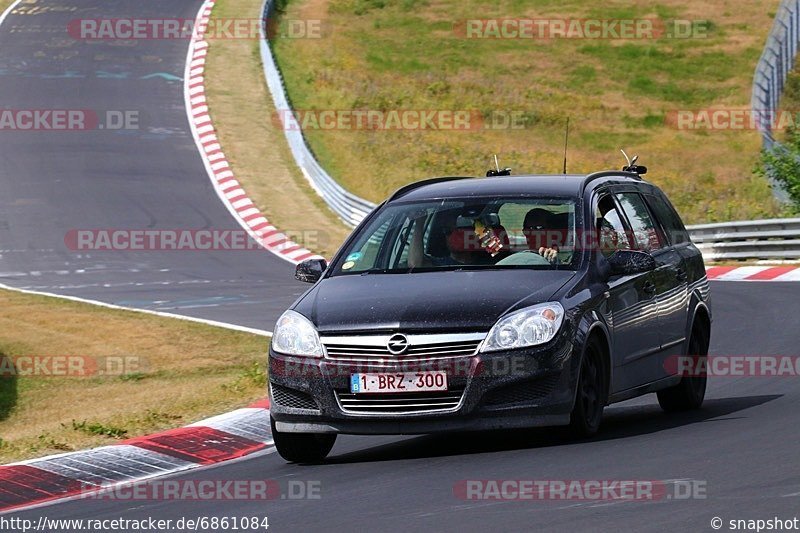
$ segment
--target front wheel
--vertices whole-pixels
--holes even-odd
[[[570,418],[570,430],[573,435],[580,438],[590,437],[598,432],[602,418],[608,395],[607,374],[605,370],[602,345],[596,337],[589,341],[582,361],[577,384],[576,399]]]
[[[274,419],[270,416],[272,435],[277,452],[280,456],[288,462],[301,463],[318,463],[323,461],[331,450],[336,440],[337,434],[293,433],[277,432]]]
[[[707,377],[704,371],[699,375],[683,376],[677,385],[657,392],[658,402],[662,409],[667,412],[676,412],[700,408],[703,404],[707,383]],[[694,325],[689,343],[689,357],[694,358],[693,368],[705,369],[707,365],[707,360],[709,344],[709,336],[703,326]]]

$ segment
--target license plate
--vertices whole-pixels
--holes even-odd
[[[443,371],[432,371],[430,372],[404,373],[384,373],[372,374],[360,373],[351,375],[351,393],[389,393],[435,391],[447,391],[447,373]]]

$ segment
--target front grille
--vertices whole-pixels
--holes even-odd
[[[271,384],[272,400],[279,405],[285,407],[300,409],[315,410],[319,409],[313,398],[307,393],[275,384]]]
[[[549,395],[553,390],[560,377],[556,374],[551,376],[525,381],[502,387],[488,393],[485,398],[485,404],[492,406],[522,403],[532,402],[543,398]]]
[[[392,354],[388,349],[388,336],[323,337],[322,341],[325,348],[327,357],[333,359],[358,360],[368,361],[380,358],[388,358],[394,360],[410,361],[422,359],[437,358],[466,357],[475,355],[485,335],[480,333],[470,333],[468,334],[417,335],[408,335],[408,349],[400,355]]]
[[[362,414],[399,414],[448,411],[455,410],[460,404],[464,391],[463,389],[456,389],[442,392],[369,394],[358,394],[337,392],[336,396],[344,412]]]

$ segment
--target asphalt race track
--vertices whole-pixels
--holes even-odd
[[[419,437],[340,437],[326,465],[290,466],[274,453],[187,474],[179,479],[206,480],[288,480],[313,482],[320,487],[320,500],[235,501],[199,502],[77,500],[14,515],[25,518],[147,518],[174,519],[202,516],[268,516],[272,529],[298,531],[349,531],[355,529],[388,531],[429,530],[458,531],[711,531],[710,519],[791,518],[796,515],[800,496],[800,473],[797,469],[797,408],[800,398],[797,377],[710,378],[705,408],[690,414],[663,414],[652,395],[609,407],[600,437],[586,442],[570,442],[554,429]],[[796,283],[712,283],[715,312],[711,355],[800,355],[797,339],[800,317],[785,310],[797,308],[800,288]],[[604,480],[695,480],[705,487],[705,499],[610,502],[565,501],[522,502],[466,501],[453,495],[458,481],[475,479]]]
[[[279,314],[306,288],[293,279],[293,265],[267,251],[73,251],[64,240],[70,230],[200,230],[241,230],[213,189],[189,129],[183,95],[183,79],[188,40],[80,41],[66,33],[68,22],[81,18],[195,18],[201,2],[195,0],[39,0],[24,7],[35,14],[10,15],[0,28],[0,91],[3,107],[15,110],[61,109],[94,111],[102,117],[107,112],[138,112],[137,129],[77,131],[0,131],[0,284],[92,299],[120,305],[176,313],[271,330]]]
[[[320,499],[210,502],[76,500],[19,513],[23,518],[173,518],[208,516],[267,517],[276,531],[407,530],[488,531],[666,531],[673,530],[712,531],[710,520],[794,518],[800,501],[797,414],[800,397],[798,377],[711,378],[705,408],[695,413],[666,415],[651,396],[609,407],[601,436],[586,442],[570,442],[557,430],[502,432],[430,437],[340,437],[326,465],[291,466],[272,453],[193,472],[178,479],[308,481],[320,486]],[[188,130],[180,82],[168,78],[182,76],[186,41],[145,41],[129,47],[68,41],[61,30],[76,17],[195,17],[198,0],[98,0],[37,1],[44,14],[10,17],[0,28],[0,93],[11,108],[139,109],[148,128],[133,132],[0,132],[0,243],[0,283],[271,329],[275,316],[303,290],[291,280],[291,265],[265,252],[173,252],[76,254],[65,247],[64,236],[69,228],[237,228],[211,188]],[[800,355],[800,284],[716,282],[711,285],[715,313],[711,355]],[[705,498],[615,502],[560,501],[514,502],[463,500],[453,493],[459,481],[488,479],[613,480],[691,480],[705,488]]]

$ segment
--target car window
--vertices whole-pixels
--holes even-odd
[[[600,251],[607,257],[611,255],[618,250],[631,248],[626,229],[618,210],[611,196],[608,195],[600,199],[595,216],[596,220],[597,240]]]
[[[470,268],[557,268],[570,266],[577,255],[573,253],[575,238],[575,202],[573,198],[529,197],[492,197],[408,202],[400,202],[386,206],[365,226],[359,230],[351,246],[347,247],[333,269],[333,275],[364,273],[410,273],[428,269],[439,270]],[[547,255],[547,259],[535,258],[534,254]],[[540,246],[547,248],[543,253]]]
[[[388,230],[390,222],[391,221],[387,220],[378,227],[373,235],[368,238],[362,240],[355,245],[351,254],[352,258],[357,258],[367,263],[373,262],[377,260],[377,256],[380,251],[382,240],[380,236],[384,235]]]
[[[430,210],[423,210],[411,216],[403,218],[399,229],[399,238],[395,239],[393,247],[390,255],[389,264],[394,265],[407,264],[412,243],[417,242],[418,238],[422,246],[426,246],[426,229],[431,218],[431,214]]]
[[[648,204],[656,217],[661,224],[668,237],[668,240],[673,244],[680,244],[690,242],[690,237],[680,217],[666,198],[647,194],[645,197]]]
[[[537,251],[542,247],[557,249],[561,262],[570,262],[574,249],[574,233],[572,229],[574,225],[574,212],[575,204],[571,202],[567,203],[543,199],[539,201],[505,202],[499,207],[498,212],[500,224],[505,230],[513,249]]]
[[[666,244],[657,228],[643,199],[638,193],[619,193],[617,198],[631,226],[633,240],[635,249],[647,252],[652,252],[663,248]]]

